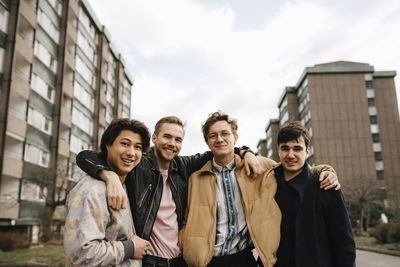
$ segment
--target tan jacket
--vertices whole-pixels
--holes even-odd
[[[262,168],[262,175],[255,179],[246,175],[246,171],[243,162],[239,156],[235,155],[236,164],[235,173],[242,194],[245,216],[250,235],[254,245],[257,250],[262,261],[266,267],[272,267],[276,260],[276,252],[278,248],[280,239],[280,230],[281,212],[274,198],[277,188],[277,183],[274,176],[268,176],[268,172],[272,170],[276,163],[272,160],[262,157],[258,157]],[[205,266],[210,262],[213,255],[216,231],[216,213],[217,205],[216,201],[217,191],[216,175],[212,170],[212,161],[209,161],[198,171],[192,174],[189,180],[188,191],[188,211],[186,224],[180,232],[179,237],[181,247],[183,251],[183,257],[189,266],[196,266],[200,267]]]

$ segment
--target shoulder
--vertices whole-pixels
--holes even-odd
[[[86,175],[76,184],[70,192],[69,195],[70,200],[77,199],[75,198],[85,199],[89,199],[96,198],[100,197],[106,199],[106,185],[104,181],[93,178],[91,176],[87,175]]]
[[[257,156],[257,158],[260,164],[263,171],[270,171],[270,170],[278,165],[274,160],[261,156]]]

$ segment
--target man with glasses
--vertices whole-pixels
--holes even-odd
[[[234,147],[238,138],[236,120],[221,112],[213,112],[202,126],[203,135],[206,142],[214,156],[213,160],[208,161],[200,170],[193,173],[189,180],[186,224],[180,232],[179,237],[184,259],[189,266],[204,266],[215,267],[225,266],[229,267],[258,266],[251,251],[255,247],[264,265],[272,267],[276,260],[275,255],[279,245],[281,212],[274,198],[277,186],[276,179],[267,179],[267,175],[276,164],[273,160],[262,157],[258,157],[261,167],[261,176],[254,180],[246,173],[242,159],[234,154]],[[337,176],[333,174],[333,181],[324,181],[324,185],[331,182],[330,187],[337,184]],[[328,167],[320,166],[313,169],[318,172]],[[325,173],[321,173],[322,178]]]

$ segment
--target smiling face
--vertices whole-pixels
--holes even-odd
[[[220,120],[211,125],[208,132],[207,137],[207,144],[214,156],[216,161],[219,165],[224,166],[232,160],[234,156],[234,147],[236,143],[238,136],[236,133],[233,133],[231,126],[228,122],[224,120]]]
[[[137,166],[141,159],[142,155],[143,148],[142,139],[140,135],[132,131],[128,130],[122,130],[118,136],[115,139],[111,145],[106,145],[107,151],[107,163],[120,177],[122,183],[127,175],[131,170]]]
[[[309,147],[306,146],[303,136],[301,136],[296,139],[285,142],[279,144],[278,152],[282,166],[283,166],[285,176],[285,180],[289,180],[300,174],[310,151]]]
[[[160,128],[158,134],[152,134],[152,140],[155,146],[155,152],[156,158],[160,168],[164,169],[168,169],[170,163],[179,153],[181,149],[184,136],[184,132],[183,127],[179,125],[174,123],[163,123]]]

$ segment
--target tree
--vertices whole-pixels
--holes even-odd
[[[370,201],[374,201],[382,199],[382,194],[380,188],[379,181],[375,177],[361,176],[357,176],[348,181],[344,186],[344,193],[347,198],[358,203],[359,205],[360,211],[359,230],[361,234],[363,231],[363,227],[365,215],[365,205]]]

